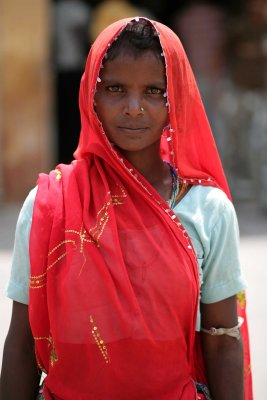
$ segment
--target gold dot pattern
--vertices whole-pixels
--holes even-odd
[[[90,323],[90,327],[92,335],[104,359],[106,364],[109,364],[110,362],[110,358],[108,352],[107,346],[105,345],[104,341],[101,336],[98,328],[95,324],[95,323],[92,316],[91,315],[89,319]]]
[[[46,284],[47,271],[50,269],[66,256],[67,252],[65,252],[59,256],[55,261],[48,265],[45,273],[39,275],[31,276],[30,279],[30,288],[33,289],[38,289],[44,287]],[[63,245],[67,243],[72,243],[75,248],[76,244],[74,240],[64,240],[48,253],[48,257],[50,256]]]

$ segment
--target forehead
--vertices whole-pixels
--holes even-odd
[[[102,80],[123,79],[127,79],[129,81],[135,82],[139,80],[147,80],[148,78],[152,79],[165,82],[166,80],[165,74],[164,57],[160,58],[153,52],[148,50],[144,52],[137,56],[129,54],[119,54],[115,59],[111,60],[107,60],[104,64],[104,68],[100,70],[100,75]]]

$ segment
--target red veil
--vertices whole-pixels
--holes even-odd
[[[93,100],[97,79],[103,58],[110,44],[131,19],[124,19],[110,26],[97,38],[90,51],[80,88],[80,108],[82,125],[79,146],[75,153],[76,160],[70,165],[60,165],[48,175],[41,174],[38,181],[38,190],[34,208],[30,244],[31,272],[29,312],[39,366],[47,373],[44,390],[46,399],[82,400],[94,399],[105,400],[175,399],[192,400],[196,396],[193,380],[205,376],[199,357],[196,364],[195,339],[196,316],[199,294],[199,281],[196,257],[189,238],[178,218],[153,188],[109,143],[94,112]],[[176,168],[181,180],[195,184],[217,186],[230,195],[213,138],[192,72],[179,39],[170,29],[159,23],[151,22],[158,33],[165,57],[168,84],[169,124],[162,137],[162,153]],[[245,399],[253,399],[250,393]]]

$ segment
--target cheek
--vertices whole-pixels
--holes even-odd
[[[117,111],[118,113],[116,106],[112,100],[113,99],[108,99],[103,96],[101,92],[95,94],[94,99],[94,104],[95,104],[94,108],[100,122],[104,125],[110,124],[116,115]]]
[[[164,121],[165,125],[169,120],[169,113],[168,108],[166,105],[164,106],[165,110],[163,114]]]
[[[168,108],[164,105],[162,109],[157,111],[155,114],[155,120],[157,124],[161,126],[162,130],[167,124],[169,119]]]
[[[104,125],[108,122],[109,116],[108,109],[109,109],[101,99],[97,96],[95,96],[94,103],[94,108],[98,118],[100,122]]]
[[[103,127],[105,133],[108,138],[108,139],[112,140],[113,139],[111,131],[112,129],[113,124],[112,122],[114,117],[113,116],[110,111],[110,105],[109,107],[105,105],[97,103],[96,102],[95,111],[99,120]]]

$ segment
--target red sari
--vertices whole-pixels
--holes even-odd
[[[200,352],[196,360],[196,341],[195,332],[197,309],[199,298],[199,281],[196,257],[190,239],[177,217],[154,189],[109,143],[94,111],[93,100],[97,79],[103,58],[109,45],[130,20],[126,19],[111,25],[98,38],[90,51],[80,88],[80,106],[82,125],[79,146],[75,153],[76,160],[70,165],[61,165],[48,175],[41,174],[38,181],[38,190],[34,208],[30,244],[31,274],[29,311],[38,364],[47,374],[44,389],[45,399],[84,400],[149,400],[196,399],[194,380],[205,377]],[[170,124],[162,136],[161,154],[177,169],[181,181],[197,184],[217,186],[230,195],[213,138],[190,66],[177,36],[164,25],[153,22],[160,39],[166,62]]]

